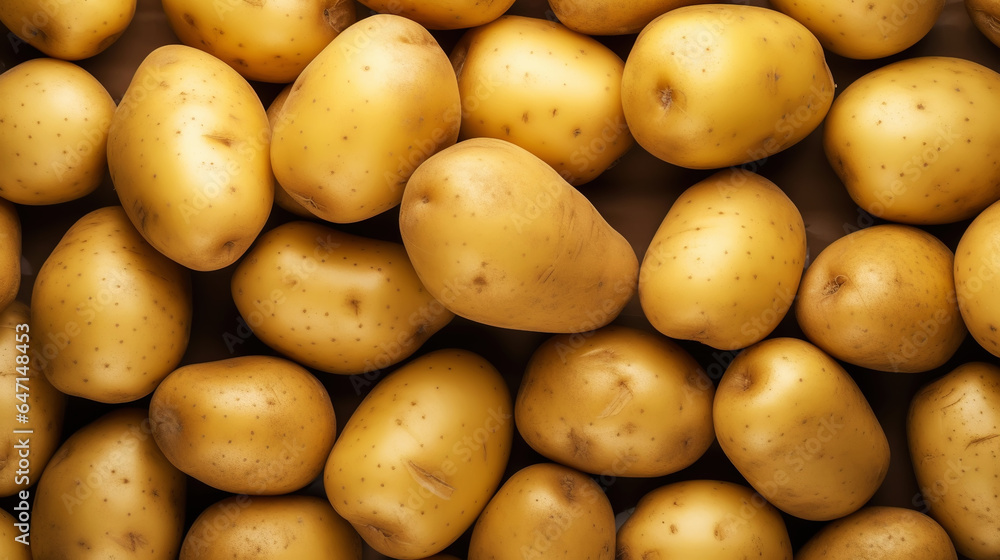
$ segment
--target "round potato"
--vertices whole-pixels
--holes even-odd
[[[862,509],[844,518],[832,522],[825,526],[800,548],[795,557],[796,560],[855,560],[862,558],[869,560],[894,560],[906,558],[919,558],[923,560],[957,560],[954,546],[945,530],[930,517],[914,510],[898,507],[871,506]]]
[[[520,434],[532,448],[552,460],[585,472],[620,477],[655,477],[673,473],[692,465],[715,440],[712,419],[713,383],[692,356],[671,340],[633,328],[610,325],[585,334],[561,334],[549,338],[532,355],[522,378],[515,405],[515,421]]]
[[[0,272],[0,310],[4,309],[16,298],[20,288],[21,278],[22,237],[20,220],[16,208],[9,202],[0,197]]]
[[[44,205],[60,203],[80,198],[96,190],[105,176],[107,139],[112,117],[116,110],[115,102],[101,83],[86,70],[70,62],[49,58],[37,58],[21,63],[0,75],[0,197],[19,204]]]
[[[32,560],[30,544],[30,518],[17,517],[0,508],[0,556],[8,560]],[[30,513],[28,502],[25,501],[22,509],[20,503],[15,508],[15,514],[20,516],[22,511]]]
[[[992,156],[1000,149],[1000,130],[982,115],[1000,114],[1000,74],[972,61],[949,57],[915,57],[883,66],[853,81],[840,95],[830,110],[824,126],[823,145],[827,158],[853,200],[864,210],[876,217],[907,224],[944,224],[970,218],[1000,198],[1000,161]]]
[[[637,143],[658,158],[681,167],[703,169],[727,167],[764,159],[802,140],[822,122],[833,100],[835,86],[820,43],[801,23],[775,10],[743,4],[708,4],[676,8],[651,21],[638,36],[626,60],[622,80],[622,102],[626,121]],[[740,102],[733,103],[733,91],[740,91]]]
[[[957,351],[967,333],[956,300],[954,273],[954,255],[947,246],[931,234],[916,227],[898,224],[883,224],[855,231],[836,240],[821,251],[804,273],[795,307],[797,321],[806,337],[833,357],[855,365],[883,371],[906,372],[924,372],[942,365]]]
[[[284,494],[301,489],[315,479],[321,472],[336,435],[336,419],[331,400],[324,386],[307,370],[287,360],[268,356],[244,356],[183,366],[166,377],[153,394],[149,407],[153,437],[165,455],[178,469],[208,485],[227,492],[260,495]]]
[[[514,0],[491,0],[485,3],[478,0],[358,0],[363,4],[377,12],[394,14],[413,20],[430,29],[454,29],[469,28],[484,25],[498,18],[514,4]]]
[[[136,10],[136,0],[105,0],[80,2],[44,0],[6,0],[0,3],[0,23],[22,40],[48,56],[66,60],[78,60],[91,57],[107,49],[122,35],[132,21]]]
[[[686,190],[675,201],[648,246],[640,269],[638,291],[643,312],[655,329],[672,338],[697,341],[717,349],[732,350],[743,348],[761,340],[771,333],[790,310],[799,286],[807,254],[805,225],[797,207],[778,186],[760,175],[734,168],[716,173]]]
[[[1000,248],[1000,201],[981,212],[969,225],[963,233],[956,247],[954,259],[954,277],[958,304],[962,319],[972,337],[984,348],[994,355],[1000,356],[1000,338],[998,334],[1000,311]]]
[[[689,5],[706,3],[706,0],[631,0],[627,2],[621,2],[614,0],[588,0],[584,2],[577,0],[548,0],[554,16],[565,26],[578,32],[590,35],[620,35],[638,33],[650,22],[657,17],[673,9]]]

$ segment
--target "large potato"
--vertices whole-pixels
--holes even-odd
[[[323,220],[339,223],[359,222],[399,205],[404,186],[414,169],[435,152],[456,142],[462,117],[457,80],[447,56],[433,36],[423,26],[403,17],[386,14],[368,17],[345,30],[319,53],[297,79],[276,118],[272,135],[271,158],[276,179],[293,198]]]
[[[111,122],[108,140],[108,167],[119,198],[134,225],[155,248],[186,267],[200,271],[218,270],[233,263],[244,253],[262,229],[272,208],[274,183],[269,156],[270,129],[264,107],[253,88],[236,71],[212,55],[185,45],[165,45],[150,52],[138,67]]]
[[[117,40],[130,24],[136,11],[136,0],[69,1],[65,0],[4,0],[0,5],[0,22],[18,37],[48,56],[68,60],[78,60],[93,56],[105,50]]]
[[[898,507],[871,506],[862,509],[848,516],[825,525],[799,549],[794,560],[856,560],[862,558],[866,560],[897,560],[909,558],[919,558],[923,560],[957,560],[954,546],[945,530],[930,517],[914,510]]]
[[[661,15],[676,8],[688,5],[706,3],[706,0],[632,0],[625,2],[614,0],[549,0],[548,3],[554,16],[565,26],[578,32],[590,35],[620,35],[637,33],[651,21]]]
[[[332,506],[352,524],[370,546],[382,554],[404,560],[422,558],[443,551],[470,528],[500,483],[511,451],[513,432],[511,397],[502,375],[482,357],[464,350],[445,349],[421,356],[394,371],[375,385],[346,423],[329,456],[324,475],[324,487]]]
[[[804,273],[795,307],[797,322],[809,340],[837,359],[864,367],[883,371],[910,372],[928,371],[945,363],[957,350],[967,333],[957,304],[953,269],[954,255],[946,245],[931,234],[915,227],[898,224],[883,224],[855,231],[834,241],[819,253]]]
[[[49,58],[37,58],[21,63],[0,75],[0,197],[19,204],[44,205],[60,203],[80,198],[94,191],[104,179],[107,160],[106,148],[110,124],[116,109],[115,102],[101,83],[86,70],[70,62]]]
[[[106,560],[110,558],[161,560],[176,560],[183,536],[187,478],[169,463],[151,437],[145,409],[124,408],[111,411],[78,430],[63,443],[43,472],[37,486],[31,523],[33,560]]]
[[[232,292],[237,308],[256,336],[266,344],[302,364],[331,373],[346,374],[367,373],[385,368],[410,356],[431,336],[450,322],[454,316],[425,290],[412,266],[402,245],[343,233],[320,224],[295,220],[266,232],[235,269],[232,278]]]
[[[324,386],[306,369],[287,360],[268,356],[243,356],[209,362],[190,364],[177,369],[164,379],[153,394],[149,407],[153,437],[169,461],[183,472],[215,488],[229,492],[262,495],[284,494],[301,489],[315,479],[321,472],[336,435],[336,419],[331,400]]]
[[[615,516],[610,501],[601,488],[592,478],[571,468],[552,463],[538,463],[522,468],[510,477],[490,500],[475,524],[469,546],[468,560],[524,560],[530,558],[561,558],[577,560],[613,560],[615,556]]]
[[[134,228],[120,206],[109,206],[89,212],[72,225],[43,263],[36,276],[31,297],[31,329],[37,345],[34,364],[56,388],[64,393],[106,403],[121,403],[135,400],[151,393],[160,381],[181,362],[189,341],[193,311],[190,272],[154,250]]]
[[[463,111],[460,138],[491,137],[509,141],[526,149],[550,165],[572,185],[580,185],[595,178],[618,160],[634,144],[621,108],[621,79],[624,63],[615,52],[593,38],[574,32],[555,22],[511,15],[466,32],[452,50],[451,57],[458,79]]]
[[[775,507],[799,518],[811,520],[831,520],[851,513],[862,507],[879,488],[888,471],[890,452],[887,439],[868,401],[850,376],[836,361],[808,342],[790,338],[775,338],[760,342],[737,355],[720,380],[716,394],[713,417],[717,438],[725,454],[750,484]]]
[[[910,406],[906,427],[910,453],[922,504],[927,507],[930,515],[948,532],[959,554],[974,560],[994,559],[1000,557],[1000,455],[1000,367],[982,362],[970,362],[959,366],[922,389],[914,396]]]
[[[655,19],[642,30],[629,53],[622,78],[622,101],[626,121],[638,144],[658,158],[681,167],[707,169],[738,165],[766,158],[802,140],[822,122],[833,100],[835,86],[820,43],[802,24],[775,10],[740,4],[710,4],[676,8]],[[739,91],[739,102],[734,102],[733,91]]]
[[[658,331],[672,338],[697,341],[718,349],[732,350],[743,348],[761,340],[772,332],[790,310],[799,286],[807,253],[805,225],[797,207],[780,188],[766,178],[748,171],[730,169],[715,174],[687,189],[676,199],[647,248],[640,270],[638,292],[644,314]]]
[[[1000,201],[981,212],[967,227],[957,244],[954,257],[954,277],[958,304],[962,319],[972,337],[984,348],[994,355],[1000,356],[1000,274]]]
[[[4,199],[0,199],[0,310],[4,309],[16,298],[20,288],[21,280],[22,238],[20,219],[14,205]]]
[[[838,97],[824,124],[823,143],[828,160],[857,205],[874,216],[897,222],[916,224],[943,224],[971,218],[1000,197],[1000,160],[993,157],[1000,148],[1000,132],[989,115],[1000,114],[1000,74],[985,66],[963,59],[947,57],[916,57],[883,66],[853,81]]]
[[[486,24],[498,18],[514,4],[514,0],[492,0],[485,2],[478,0],[358,0],[363,4],[377,12],[394,14],[411,19],[430,29],[451,29],[470,28]]]
[[[476,138],[462,141],[430,158],[415,171],[405,190],[399,216],[401,237],[416,272],[430,293],[455,314],[484,324],[513,329],[560,333],[589,331],[611,323],[635,293],[639,262],[628,241],[607,222],[585,196],[568,184],[556,171],[528,151],[502,139]]]
[[[671,474],[692,465],[715,440],[712,419],[713,383],[693,357],[671,340],[633,328],[610,325],[586,334],[560,334],[549,338],[532,354],[522,378],[515,402],[515,421],[520,434],[531,447],[550,459],[585,472],[620,477],[650,477]]]

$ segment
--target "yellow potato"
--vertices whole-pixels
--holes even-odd
[[[804,273],[795,305],[796,319],[806,337],[833,357],[852,364],[883,371],[920,372],[931,370],[945,363],[957,350],[967,334],[957,303],[953,269],[954,256],[947,246],[931,234],[915,227],[898,224],[882,224],[853,232],[836,240],[821,251]]]
[[[0,75],[0,197],[19,204],[46,205],[78,199],[94,191],[103,181],[107,161],[106,148],[109,128],[116,109],[115,102],[101,83],[86,70],[70,62],[49,58],[37,58],[21,63]]]
[[[807,254],[806,235],[803,219],[796,206],[777,185],[757,174],[736,168],[718,172],[687,189],[676,199],[647,248],[640,270],[638,292],[644,314],[658,331],[672,338],[697,341],[717,349],[733,350],[743,348],[763,339],[775,329],[790,309],[798,289]]]
[[[13,515],[0,508],[0,556],[6,560],[32,560],[30,544],[30,506],[26,500],[23,504],[17,504]],[[28,512],[29,517],[22,522],[20,516],[22,511]]]
[[[0,3],[0,22],[19,38],[49,56],[66,60],[78,60],[93,56],[105,50],[117,40],[130,24],[136,11],[136,0],[69,1],[65,0],[6,0]]]
[[[610,325],[585,334],[557,335],[546,340],[532,355],[522,378],[515,405],[515,420],[520,434],[533,449],[552,460],[585,472],[620,477],[650,477],[667,475],[688,467],[700,457],[715,440],[712,419],[713,383],[693,357],[672,340],[632,328]]]
[[[327,501],[319,497],[298,495],[272,496],[254,496],[240,495],[226,498],[210,506],[196,518],[185,536],[178,560],[226,560],[257,557],[278,560],[298,560],[328,558],[338,560],[362,560],[361,539],[355,530],[335,512]]]
[[[787,529],[779,512],[758,494],[744,486],[729,482],[694,479],[670,484],[652,490],[640,499],[633,513],[618,530],[616,560],[640,560],[682,558],[705,560],[741,560],[749,558],[758,558],[770,560],[792,560],[792,549]]]
[[[954,258],[954,275],[958,305],[963,321],[973,338],[984,348],[995,356],[1000,356],[1000,337],[998,333],[1000,313],[1000,250],[1000,201],[983,210],[969,225],[963,233],[956,248]]]
[[[613,560],[615,556],[615,515],[609,500],[599,485],[589,476],[562,465],[551,463],[538,463],[522,468],[507,479],[490,501],[477,520],[471,535],[468,560],[521,560],[533,558],[562,558],[578,560]]]
[[[634,143],[624,119],[621,102],[621,79],[624,63],[615,52],[591,37],[574,32],[555,22],[519,16],[504,16],[493,22],[466,32],[452,50],[451,59],[457,73],[463,111],[460,138],[489,137],[506,140],[526,149],[550,165],[571,185],[579,185],[594,179],[619,159]]]
[[[104,560],[112,558],[175,560],[183,537],[186,492],[186,477],[169,463],[151,437],[145,409],[125,408],[111,411],[78,430],[63,443],[42,474],[37,486],[31,524],[32,560]]]
[[[274,179],[269,162],[270,125],[258,95],[241,75],[212,55],[185,45],[166,45],[149,52],[136,71],[111,122],[108,141],[108,167],[119,198],[134,225],[155,248],[182,265],[198,271],[218,270],[235,262],[244,253],[263,228],[272,208]]]
[[[239,311],[256,336],[267,345],[302,364],[331,373],[344,374],[368,373],[388,367],[410,356],[428,339],[452,320],[454,315],[424,289],[401,244],[349,235],[317,223],[294,221],[279,226],[265,233],[237,267],[232,275],[232,295]]]
[[[967,12],[976,28],[988,39],[995,45],[1000,46],[1000,1],[996,0],[964,0],[964,4]]]
[[[514,4],[514,0],[491,0],[485,3],[478,0],[358,0],[363,4],[377,12],[394,14],[413,20],[430,29],[455,29],[475,27],[486,24],[498,18]]]
[[[590,35],[620,35],[638,33],[653,19],[673,9],[689,5],[704,3],[708,0],[632,0],[625,2],[614,0],[549,0],[549,5],[555,17],[565,26],[578,32]]]
[[[920,504],[928,508],[930,515],[948,532],[959,554],[974,560],[994,559],[1000,556],[1000,463],[996,460],[1000,454],[1000,367],[982,362],[970,362],[961,365],[924,387],[914,396],[910,406],[906,427],[910,454],[913,459],[913,467],[920,490]]]
[[[802,140],[820,124],[833,101],[835,85],[819,42],[802,24],[775,10],[740,4],[712,4],[680,7],[659,16],[641,31],[626,60],[622,81],[622,101],[626,121],[637,143],[660,159],[686,168],[709,169],[743,164],[764,159]],[[733,92],[739,91],[739,101],[734,103]]]
[[[301,218],[313,218],[314,214],[297,202],[276,180],[274,194],[274,203],[281,208]],[[279,92],[268,106],[266,112],[270,126],[273,128],[277,119],[279,113],[292,89],[293,84],[288,84]]]
[[[31,329],[36,344],[34,366],[43,372],[52,385],[64,393],[106,403],[129,402],[148,395],[180,362],[188,346],[192,317],[192,290],[189,272],[153,249],[134,228],[120,206],[109,206],[89,212],[72,225],[43,263],[36,276],[31,297]]]
[[[334,509],[352,524],[366,542],[379,553],[403,560],[423,558],[445,550],[471,526],[499,485],[511,451],[513,428],[510,393],[501,374],[482,357],[464,350],[443,349],[421,356],[400,367],[376,384],[349,419],[331,451],[324,473],[324,488]]]
[[[851,513],[862,507],[879,488],[888,471],[890,452],[887,439],[868,401],[850,376],[836,361],[808,342],[791,338],[772,338],[756,344],[738,354],[726,370],[717,388],[713,417],[717,438],[723,451],[752,487],[777,508],[796,517],[809,520],[831,520]]]
[[[844,518],[834,521],[823,527],[801,547],[795,556],[795,560],[855,560],[862,558],[869,560],[894,560],[906,558],[919,558],[923,560],[957,560],[954,546],[945,530],[931,518],[915,510],[898,507],[870,506],[862,509]]]
[[[149,407],[153,438],[169,461],[183,472],[208,485],[227,492],[260,495],[286,494],[303,488],[320,474],[335,438],[336,420],[330,397],[325,388],[308,370],[287,360],[268,356],[244,356],[187,365],[174,371],[164,379],[153,394]]]
[[[428,291],[455,314],[488,325],[513,329],[560,333],[590,331],[610,323],[635,294],[639,262],[627,240],[605,221],[593,205],[548,165],[524,149],[500,139],[473,138],[441,151],[419,167],[411,178],[404,193],[399,219],[401,236],[413,266]]]
[[[4,309],[16,298],[20,288],[21,279],[22,238],[20,221],[17,210],[10,202],[0,198],[0,272],[0,310]]]
[[[1000,148],[1000,131],[986,115],[1000,114],[1000,74],[985,66],[959,58],[929,56],[911,58],[883,66],[853,81],[838,97],[824,124],[823,143],[827,158],[853,200],[864,210],[876,217],[909,224],[943,224],[971,218],[1000,197],[1000,161],[992,157]]]
[[[427,29],[404,17],[386,14],[368,17],[345,30],[320,52],[296,80],[275,121],[270,152],[275,177],[294,199],[324,220],[340,223],[359,222],[399,205],[404,186],[414,169],[430,156],[456,141],[462,117],[457,79],[445,52]]]

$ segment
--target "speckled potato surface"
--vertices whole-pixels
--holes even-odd
[[[0,4],[0,22],[12,32],[8,38],[16,50],[13,40],[14,35],[51,57],[67,60],[78,60],[92,57],[107,49],[121,36],[131,23],[136,11],[136,0],[107,0],[74,2],[62,0],[6,0]]]
[[[16,207],[5,199],[0,199],[0,310],[6,308],[17,296],[21,283],[22,235],[19,216]]]
[[[945,530],[929,516],[914,510],[900,507],[868,506],[848,516],[825,525],[799,549],[794,560],[855,560],[862,558],[869,560],[899,560],[918,557],[922,560],[957,560],[957,555],[954,546]]]
[[[276,180],[274,194],[274,204],[283,209],[301,218],[312,218],[314,215],[291,196]],[[291,83],[282,88],[267,107],[266,112],[269,124],[272,129],[277,121],[278,116],[294,84]]]

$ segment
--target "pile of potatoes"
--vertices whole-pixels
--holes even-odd
[[[988,1],[882,0],[840,6],[813,0],[721,4],[681,0],[381,1],[14,0],[0,4],[0,21],[9,31],[0,62],[0,432],[0,557],[15,559],[543,559],[996,559],[1000,554],[1000,130],[1000,49],[994,23],[1000,8]]]

